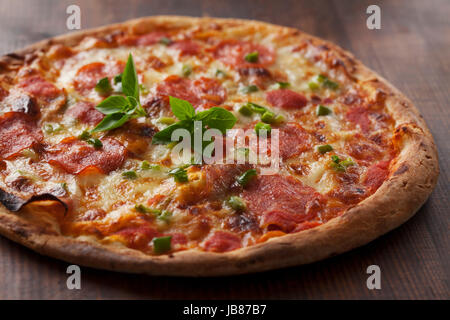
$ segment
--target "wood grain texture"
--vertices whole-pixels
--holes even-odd
[[[449,299],[449,179],[450,73],[450,4],[447,0],[349,1],[329,1],[321,0],[307,1],[239,0],[227,1],[111,0],[107,1],[73,0],[54,1],[48,0],[0,0],[0,54],[10,52],[39,40],[66,32],[66,6],[77,3],[82,9],[82,28],[89,28],[142,16],[164,14],[249,18],[295,27],[333,42],[352,52],[367,65],[385,77],[414,102],[425,118],[435,138],[439,151],[441,172],[437,187],[427,202],[414,218],[396,230],[363,247],[343,255],[314,264],[262,273],[235,277],[204,279],[189,279],[122,274],[82,268],[82,289],[71,291],[66,288],[66,263],[41,256],[6,239],[0,237],[0,299],[261,299]],[[382,30],[368,30],[366,26],[366,7],[371,4],[378,4],[382,11]],[[380,265],[382,275],[382,290],[368,290],[366,286],[366,267],[372,264]]]

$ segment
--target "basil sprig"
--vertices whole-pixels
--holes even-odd
[[[191,104],[187,101],[170,96],[169,99],[170,105],[173,113],[180,121],[173,124],[160,131],[153,136],[152,143],[155,144],[167,144],[172,142],[171,137],[174,130],[182,128],[188,130],[192,135],[194,131],[194,121],[202,121],[202,129],[206,130],[207,128],[220,130],[224,135],[227,129],[231,129],[235,124],[237,120],[235,116],[232,113],[225,109],[220,107],[213,107],[207,110],[196,113]]]
[[[120,95],[113,95],[108,97],[95,107],[97,110],[106,115],[103,119],[91,132],[97,132],[111,130],[121,126],[131,119],[146,116],[146,113],[140,102],[139,91],[139,86],[138,79],[132,55],[130,54],[124,70],[121,75],[122,89],[124,96]]]

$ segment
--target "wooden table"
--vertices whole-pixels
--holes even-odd
[[[440,154],[441,173],[438,184],[430,198],[414,218],[396,230],[361,248],[325,261],[309,265],[244,276],[207,279],[186,279],[123,274],[82,268],[82,289],[70,291],[66,287],[66,263],[41,256],[6,239],[0,237],[0,299],[142,299],[196,299],[200,298],[251,299],[449,299],[449,293],[449,185],[450,53],[450,4],[448,0],[383,1],[379,0],[359,1],[304,1],[244,0],[222,1],[180,1],[160,0],[144,1],[122,0],[114,1],[66,0],[62,1],[0,0],[0,53],[7,53],[39,40],[66,32],[66,6],[76,3],[80,5],[82,14],[82,28],[88,28],[148,15],[169,14],[250,18],[299,28],[307,32],[332,41],[349,50],[367,65],[388,79],[410,98],[422,112],[436,140]],[[367,30],[366,25],[366,7],[372,3],[381,6],[381,30]],[[380,265],[382,289],[369,291],[366,286],[366,267],[372,264]]]

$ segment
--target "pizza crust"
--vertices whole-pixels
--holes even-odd
[[[208,18],[194,18],[175,16],[159,16],[133,20],[123,23],[61,36],[40,42],[17,52],[0,58],[0,73],[5,74],[19,68],[30,55],[37,55],[54,44],[74,45],[86,36],[102,36],[117,30],[130,28],[136,33],[144,33],[150,31],[157,26],[168,25],[173,26],[194,25],[202,23],[249,25],[259,28],[289,31],[316,44],[325,45],[344,63],[346,71],[353,77],[387,93],[385,103],[396,123],[395,135],[400,145],[400,154],[394,159],[390,175],[375,193],[341,215],[320,226],[297,233],[269,239],[268,241],[226,253],[214,253],[193,249],[160,256],[150,256],[136,250],[65,237],[54,232],[50,232],[44,227],[32,222],[20,213],[14,214],[0,206],[0,233],[12,240],[22,244],[42,254],[80,265],[114,271],[160,275],[193,276],[219,276],[263,271],[278,268],[309,263],[330,257],[363,245],[399,226],[413,216],[426,200],[436,184],[439,171],[437,152],[433,139],[422,117],[414,106],[407,98],[384,79],[366,67],[349,53],[331,43],[311,36],[294,29],[248,20]]]

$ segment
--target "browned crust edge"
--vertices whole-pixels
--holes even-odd
[[[211,253],[194,249],[161,256],[149,256],[135,250],[73,239],[58,235],[44,234],[40,228],[18,215],[12,214],[2,207],[0,209],[0,234],[43,254],[69,262],[91,267],[116,271],[157,275],[196,276],[219,276],[263,271],[278,268],[309,263],[342,253],[365,244],[397,227],[413,216],[426,200],[436,184],[439,171],[437,152],[432,136],[419,112],[405,96],[380,76],[366,67],[349,53],[331,43],[300,32],[300,36],[310,40],[317,44],[326,44],[346,65],[350,66],[354,77],[388,93],[386,104],[396,122],[396,130],[401,133],[401,151],[395,162],[390,176],[374,194],[347,211],[344,215],[333,219],[321,226],[297,233],[270,239],[266,242],[226,253]],[[221,24],[251,24],[256,27],[282,29],[298,32],[297,30],[261,22],[235,19],[197,18],[175,16],[158,16],[136,19],[122,23],[61,36],[40,42],[9,55],[0,58],[0,73],[17,66],[21,66],[26,55],[35,54],[56,43],[70,45],[78,43],[86,35],[105,35],[115,30],[133,27],[149,30],[158,25],[189,25],[210,22]]]

